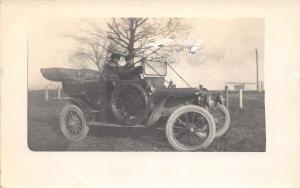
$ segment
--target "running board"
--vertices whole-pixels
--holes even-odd
[[[145,126],[143,125],[139,125],[141,124],[130,126],[126,125],[122,125],[110,123],[93,122],[88,122],[88,124],[87,122],[88,126],[94,126],[109,127],[116,127],[125,128],[123,127],[130,128],[145,128]]]

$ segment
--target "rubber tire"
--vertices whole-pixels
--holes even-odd
[[[67,105],[61,110],[59,120],[60,124],[60,128],[64,136],[69,140],[73,142],[77,142],[81,140],[86,137],[89,131],[89,127],[87,126],[85,118],[83,113],[79,107],[75,105]],[[64,122],[64,114],[66,114],[66,113],[71,110],[72,110],[76,112],[79,116],[82,122],[83,126],[80,136],[75,136],[70,133],[66,126]]]
[[[148,115],[149,113],[149,97],[147,93],[140,85],[136,84],[130,84],[131,87],[135,87],[141,93],[144,98],[146,105],[145,107],[143,116],[139,119],[133,122],[127,122],[123,116],[119,113],[116,107],[116,102],[115,102],[119,94],[124,88],[115,88],[113,92],[112,91],[111,100],[111,110],[114,116],[119,123],[129,125],[127,126],[132,126],[140,123],[143,122]],[[126,87],[125,89],[127,89]]]
[[[217,130],[216,128],[215,138],[221,137],[221,136],[225,134],[229,127],[230,123],[230,115],[228,110],[223,104],[219,104],[218,102],[217,106],[225,115],[225,121],[222,128]]]
[[[193,105],[188,105],[180,107],[173,112],[168,119],[166,126],[166,132],[167,138],[169,142],[176,150],[181,151],[194,151],[206,149],[212,142],[214,140],[215,134],[215,123],[213,118],[208,111],[203,108],[199,106]],[[181,116],[184,113],[188,112],[191,111],[199,113],[208,121],[209,129],[209,133],[206,139],[203,144],[196,147],[186,147],[182,144],[177,141],[173,136],[172,132],[173,132],[172,128],[177,118]]]

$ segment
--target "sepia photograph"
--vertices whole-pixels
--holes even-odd
[[[106,18],[64,18],[38,19],[31,22],[28,27],[27,42],[28,83],[27,142],[29,149],[33,151],[173,151],[232,152],[265,152],[266,148],[264,70],[264,33],[265,23],[263,18],[201,18],[165,17],[159,18],[137,17],[110,17]]]
[[[26,188],[55,187],[164,188],[232,187],[259,188],[300,188],[300,118],[300,89],[300,11],[300,1],[269,0],[265,1],[197,1],[193,0],[181,1],[156,0],[152,1],[126,0],[76,1],[35,1],[31,0],[21,1],[2,0],[0,4],[0,134],[0,187]]]

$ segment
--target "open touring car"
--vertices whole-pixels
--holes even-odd
[[[85,69],[74,69],[52,68],[41,69],[42,75],[49,80],[53,81],[57,81],[62,83],[64,93],[69,96],[61,99],[65,103],[60,115],[60,127],[63,134],[71,141],[78,141],[87,136],[89,130],[89,126],[101,126],[160,127],[164,129],[168,140],[175,149],[181,151],[193,151],[202,150],[208,147],[216,137],[222,136],[228,129],[230,122],[230,117],[227,108],[223,105],[224,101],[221,93],[213,93],[202,87],[198,88],[187,87],[188,88],[176,88],[171,83],[171,87],[166,87],[165,84],[169,83],[166,79],[166,75],[168,66],[172,70],[184,81],[186,81],[166,62],[143,62],[141,67],[138,69],[134,67],[134,71],[130,73],[130,79],[116,79],[104,78],[101,72]]]

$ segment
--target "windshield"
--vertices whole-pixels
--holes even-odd
[[[167,67],[166,63],[154,61],[148,61],[143,63],[144,70],[144,74],[147,76],[147,75],[152,76],[166,76],[167,72]]]

